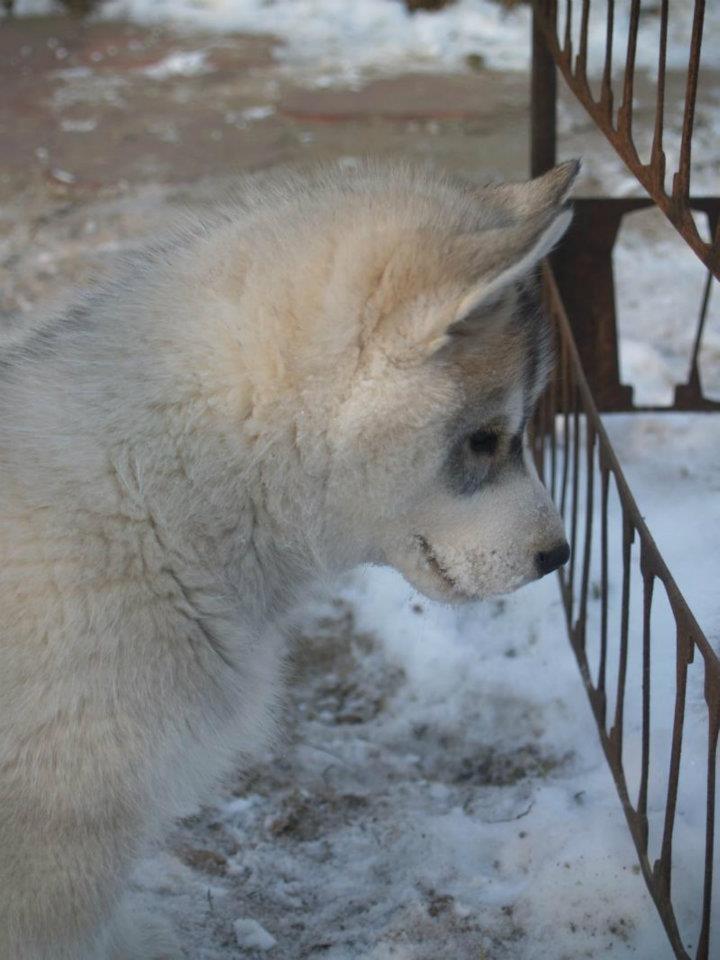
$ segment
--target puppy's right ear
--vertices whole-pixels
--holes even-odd
[[[475,238],[477,262],[479,276],[459,303],[455,314],[454,323],[462,322],[479,309],[494,300],[516,281],[528,275],[555,247],[566,231],[572,219],[572,210],[567,207],[560,208],[556,207],[507,228],[485,231]]]
[[[528,274],[558,243],[566,231],[572,219],[572,211],[564,203],[580,168],[580,160],[572,160],[557,166],[541,176],[526,182],[501,184],[488,190],[493,199],[500,199],[502,208],[508,213],[508,224],[461,238],[466,254],[474,255],[473,272],[477,278],[457,308],[455,323],[459,322],[491,300],[517,280]]]
[[[561,206],[566,199],[580,170],[580,159],[574,159],[556,166],[540,176],[528,181],[502,183],[486,188],[488,193],[493,200],[499,201],[505,211],[514,219],[520,219],[537,216],[543,212]]]
[[[429,314],[425,323],[415,325],[408,337],[425,356],[433,355],[445,345],[454,334],[474,332],[513,283],[529,274],[562,238],[572,219],[572,211],[564,202],[579,169],[579,161],[570,161],[533,180],[522,183],[510,183],[488,188],[481,194],[494,214],[490,221],[498,225],[454,236],[444,251],[448,273],[453,276],[453,299],[447,301],[447,309]]]

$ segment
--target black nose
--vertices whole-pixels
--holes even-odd
[[[556,570],[568,561],[570,554],[570,548],[568,542],[564,542],[547,551],[542,551],[537,553],[535,559],[536,568],[538,572],[538,576],[542,577]]]

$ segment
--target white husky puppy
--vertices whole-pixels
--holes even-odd
[[[525,423],[546,380],[550,354],[544,321],[529,292],[535,266],[559,240],[571,218],[563,202],[578,166],[571,162],[534,181],[476,189],[427,172],[370,164],[352,173],[334,167],[309,177],[282,175],[261,191],[247,186],[232,210],[148,254],[71,310],[37,327],[0,355],[0,954],[3,960],[143,960],[177,955],[141,923],[123,914],[122,890],[135,861],[170,819],[193,808],[224,769],[261,743],[270,728],[284,654],[281,620],[312,579],[361,563],[391,564],[428,597],[452,602],[509,591],[561,565],[568,553],[560,519],[527,461],[522,439]]]

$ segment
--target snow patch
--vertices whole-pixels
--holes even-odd
[[[175,76],[182,76],[189,77],[212,72],[207,62],[206,51],[198,50],[196,51],[188,51],[174,52],[156,63],[144,68],[141,72],[150,79],[162,80]]]
[[[247,918],[248,919],[237,919],[234,923],[234,931],[237,944],[243,949],[252,950],[259,950],[264,952],[271,949],[277,944],[277,940],[262,927],[256,920]]]
[[[96,129],[98,121],[94,118],[86,119],[62,119],[60,125],[63,132],[69,132],[82,133],[91,132]]]

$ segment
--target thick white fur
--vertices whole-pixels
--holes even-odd
[[[284,615],[310,579],[363,562],[392,562],[425,592],[449,600],[511,589],[530,578],[535,551],[563,536],[561,525],[538,481],[524,473],[490,493],[457,499],[440,484],[448,421],[460,413],[481,380],[511,430],[520,424],[523,356],[503,322],[490,320],[470,341],[471,363],[444,336],[471,292],[530,268],[558,238],[565,219],[560,207],[573,173],[562,168],[531,184],[475,191],[432,175],[370,164],[354,175],[330,169],[310,177],[281,176],[258,192],[250,184],[214,222],[187,229],[84,299],[73,318],[57,318],[6,349],[0,367],[0,960],[143,960],[180,955],[156,931],[123,913],[122,890],[134,862],[171,819],[193,808],[222,771],[265,743],[281,683]]]

